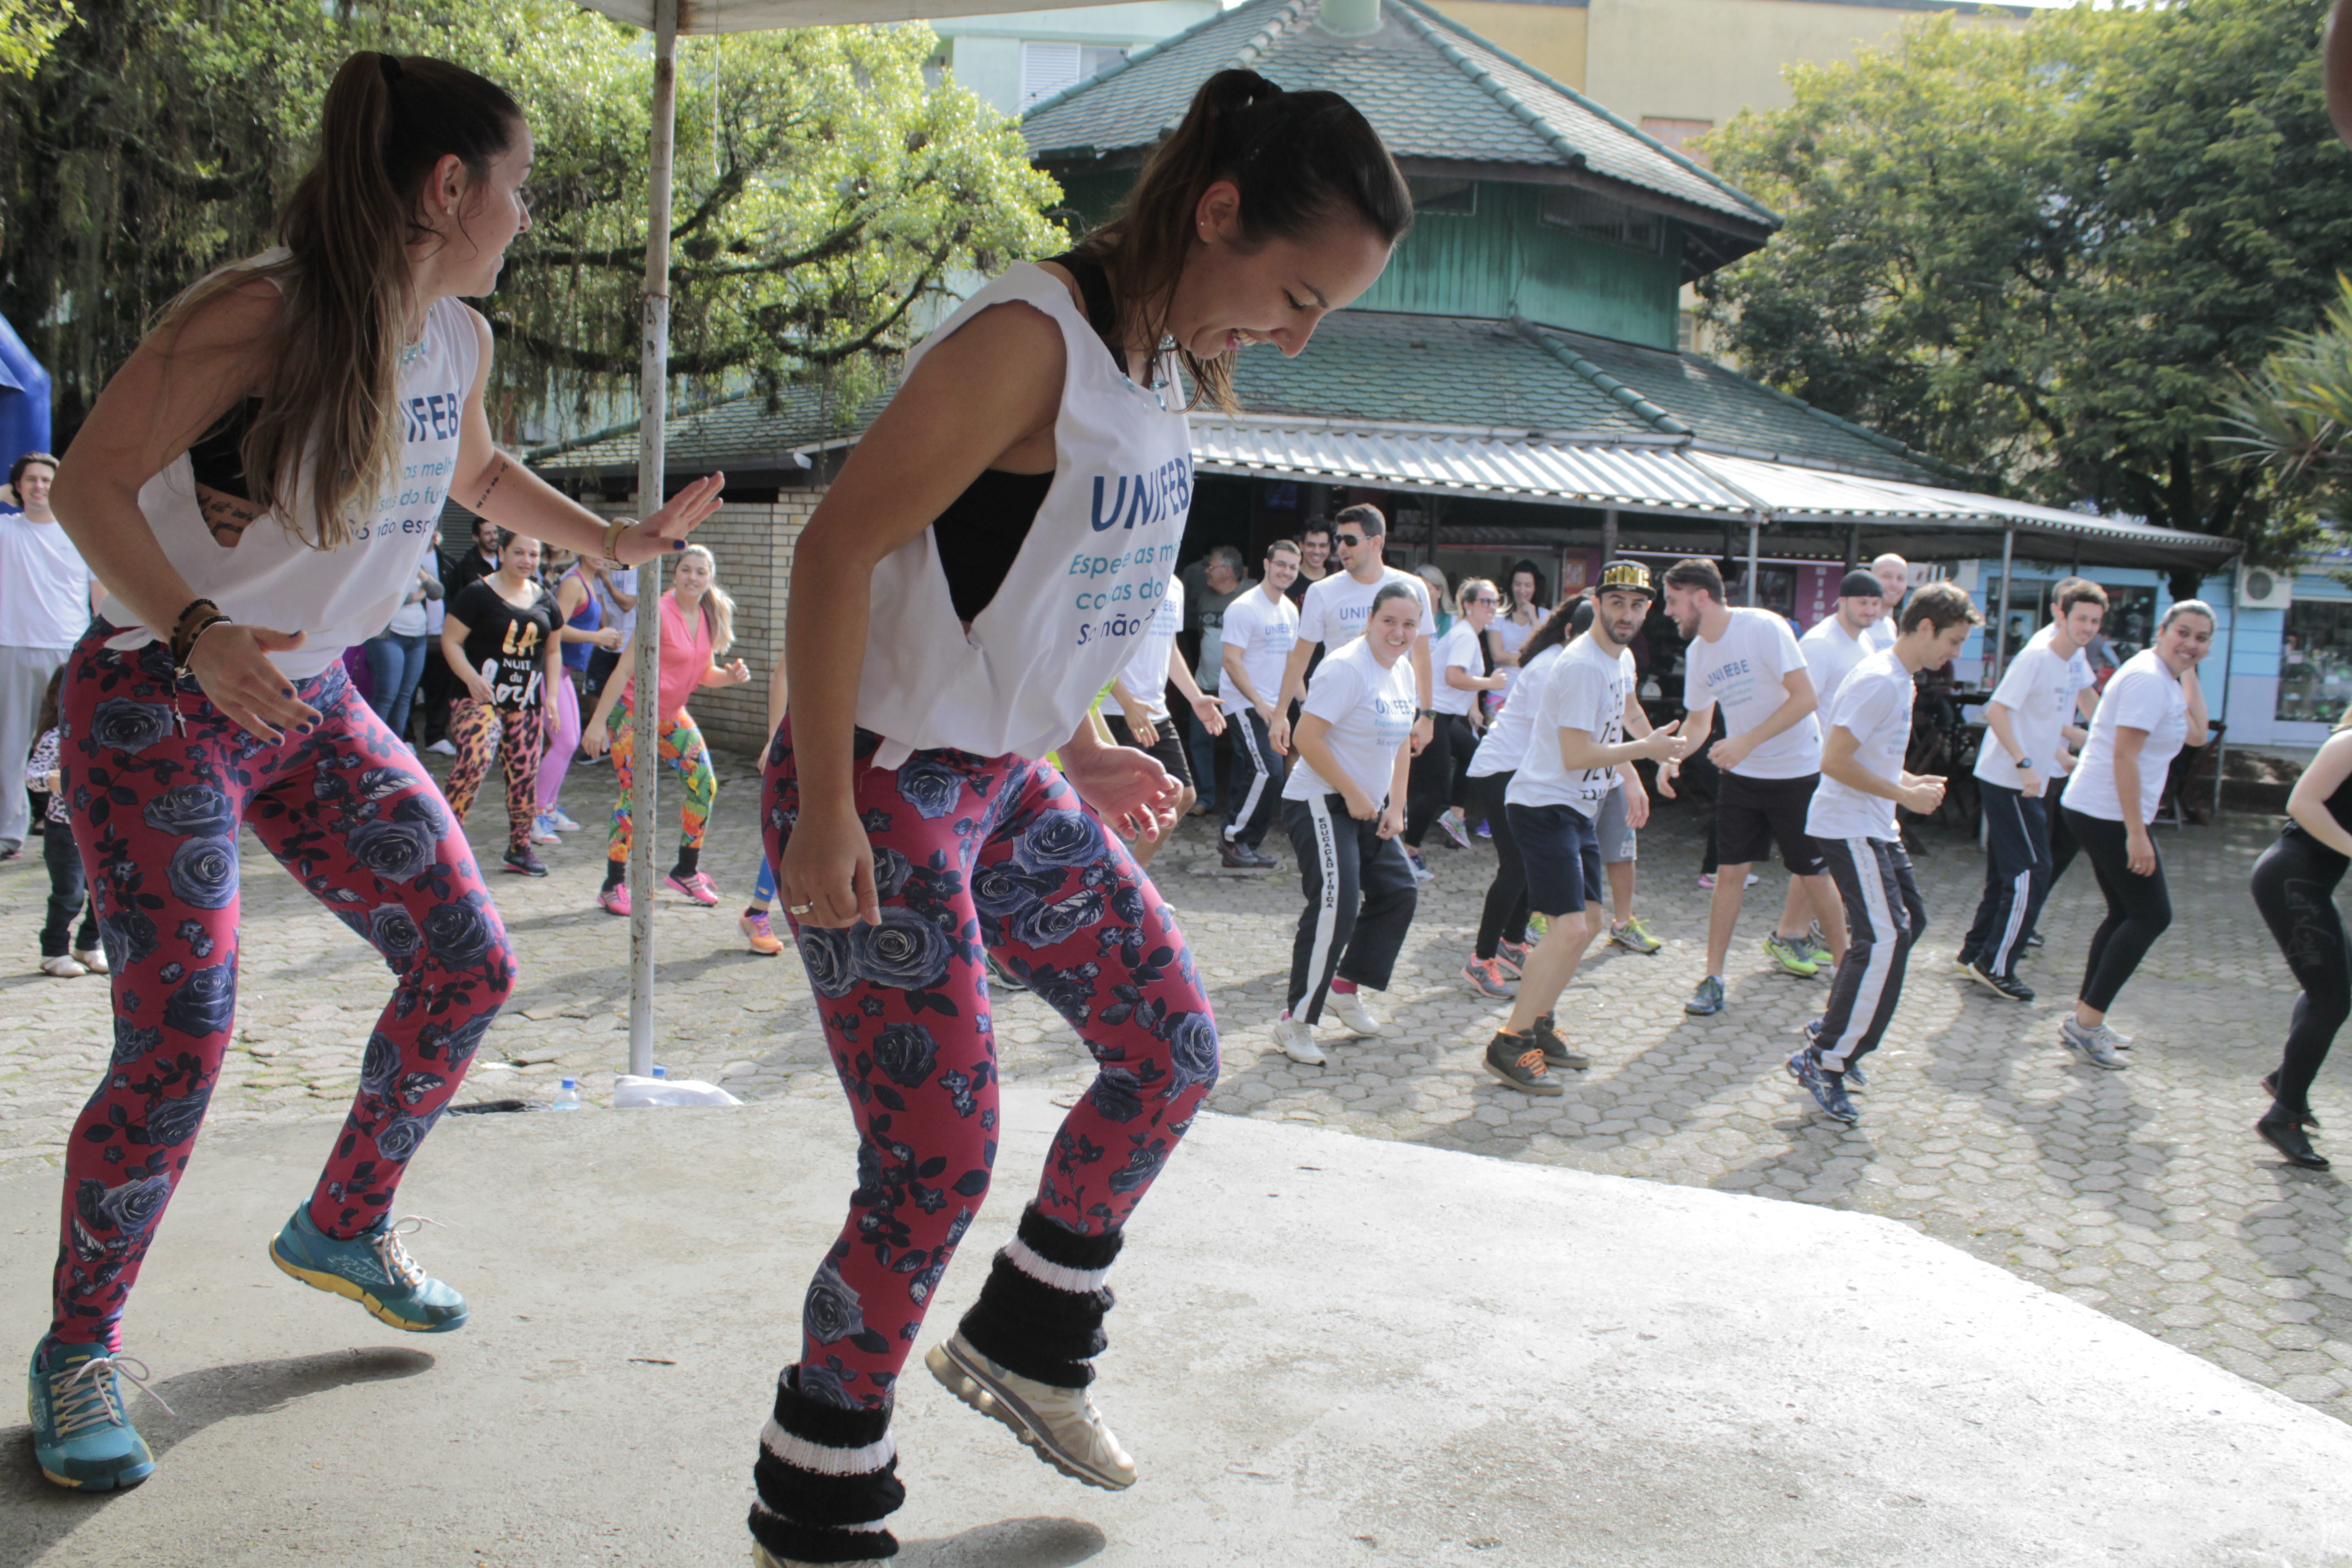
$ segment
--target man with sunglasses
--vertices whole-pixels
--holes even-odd
[[[1340,568],[1309,587],[1301,608],[1297,639],[1288,656],[1269,730],[1270,744],[1286,755],[1291,752],[1291,705],[1305,694],[1308,664],[1319,647],[1334,653],[1364,632],[1375,598],[1386,583],[1399,583],[1412,592],[1420,605],[1420,632],[1411,654],[1419,706],[1411,739],[1411,751],[1417,755],[1433,735],[1434,717],[1431,630],[1433,621],[1426,584],[1416,575],[1384,564],[1385,519],[1378,508],[1360,503],[1342,510],[1332,520],[1336,555]]]

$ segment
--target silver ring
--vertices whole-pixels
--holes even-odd
[[[809,903],[788,906],[788,912],[795,916],[803,916],[813,911],[814,905]]]

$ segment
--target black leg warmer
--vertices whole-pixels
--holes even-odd
[[[888,1432],[890,1410],[849,1410],[811,1399],[799,1389],[798,1367],[790,1367],[780,1379],[772,1419],[764,1428],[754,1477],[759,1497],[750,1511],[750,1531],[770,1552],[812,1564],[894,1557],[899,1544],[880,1521],[903,1505],[906,1490],[896,1476],[897,1454]]]
[[[976,1350],[1017,1374],[1059,1387],[1082,1388],[1090,1384],[1095,1372],[1089,1362],[1108,1346],[1102,1322],[1115,1298],[1104,1279],[1124,1240],[1120,1231],[1092,1237],[1077,1235],[1046,1219],[1033,1204],[1024,1210],[1013,1242],[999,1251],[976,1303],[962,1319],[960,1331]]]

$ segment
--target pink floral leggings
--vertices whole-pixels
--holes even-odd
[[[1034,1201],[1045,1219],[1078,1236],[1103,1236],[1121,1226],[1160,1173],[1219,1074],[1217,1029],[1189,951],[1152,884],[1053,767],[1014,757],[920,751],[894,773],[869,766],[877,737],[856,735],[856,799],[874,858],[882,923],[840,930],[794,925],[795,936],[861,1139],[849,1215],[805,1296],[799,1388],[812,1397],[851,1409],[886,1406],[940,1277],[986,1196],[998,1146],[998,1092],[987,954],[1068,1020],[1100,1064],[1097,1079],[1057,1131]],[[781,865],[800,802],[788,721],[767,758],[763,833],[771,865]]]
[[[100,623],[71,655],[62,695],[62,780],[111,969],[115,1045],[105,1077],[76,1121],[68,1144],[51,1332],[63,1342],[115,1343],[126,1300],[169,1199],[190,1159],[233,1027],[240,929],[239,827],[247,826],[290,874],[383,956],[395,979],[393,994],[367,1040],[357,1096],[309,1203],[310,1216],[330,1237],[352,1237],[387,1213],[405,1167],[461,1081],[468,1062],[516,980],[512,952],[463,834],[426,773],[333,666],[295,688],[323,716],[311,732],[261,743],[224,717],[192,682],[179,682],[161,645],[121,652],[102,646],[115,629]]]

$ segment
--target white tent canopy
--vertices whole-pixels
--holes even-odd
[[[679,0],[677,30],[686,35],[726,34],[825,25],[886,23],[944,16],[997,13],[1007,9],[1007,0]],[[588,8],[635,26],[651,30],[656,27],[656,0],[580,0]],[[1070,9],[1094,0],[1021,0],[1019,10]]]

